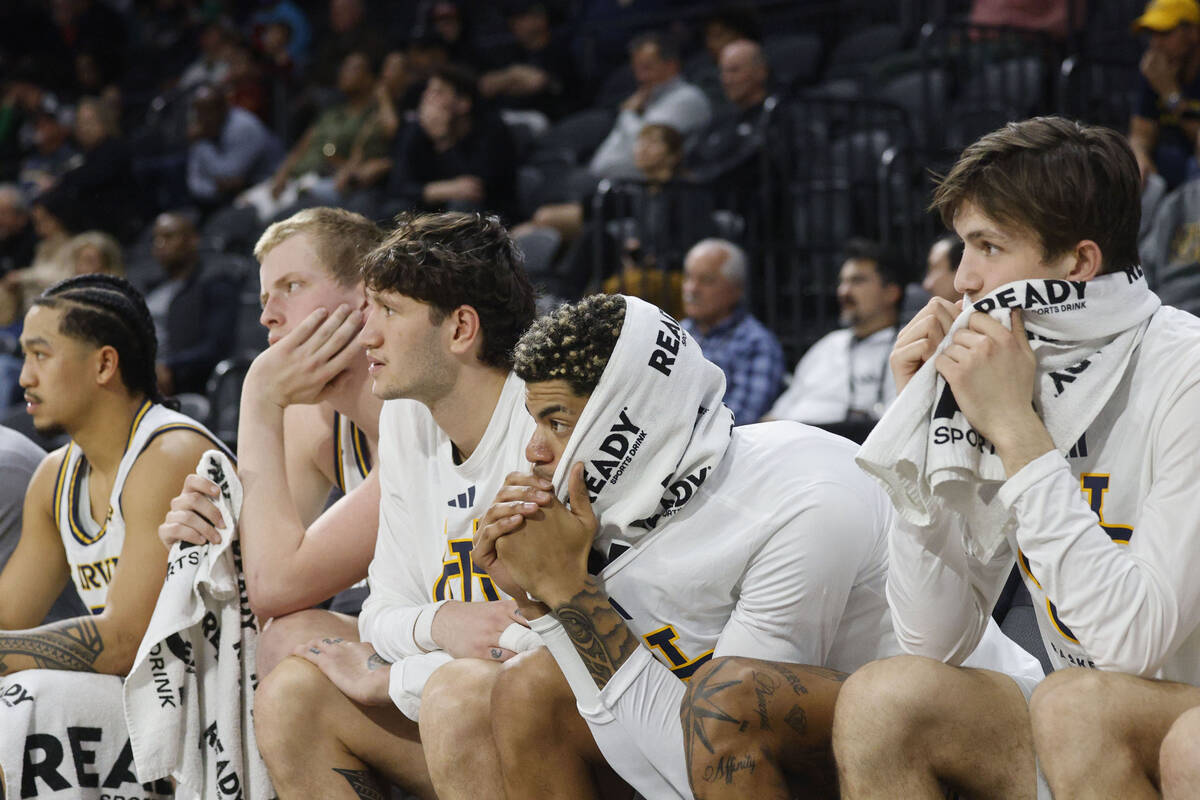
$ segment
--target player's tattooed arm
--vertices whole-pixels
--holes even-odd
[[[35,629],[0,633],[0,674],[7,674],[21,670],[37,668],[94,672],[96,661],[104,650],[104,643],[94,620],[87,616],[58,622]]]
[[[385,800],[387,799],[369,770],[354,770],[338,768],[333,768],[333,771],[343,776],[360,800]]]
[[[552,615],[561,623],[589,671],[598,689],[602,689],[619,668],[638,647],[638,642],[621,617],[612,607],[598,580],[592,575],[585,579],[584,588],[570,599],[552,609]]]

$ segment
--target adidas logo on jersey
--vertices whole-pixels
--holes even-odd
[[[471,508],[474,504],[476,488],[473,484],[465,492],[459,493],[456,497],[452,497],[447,504],[449,507],[453,507],[463,509]]]

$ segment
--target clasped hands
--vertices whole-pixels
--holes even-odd
[[[568,482],[570,507],[565,506],[554,494],[551,482],[531,473],[510,473],[493,504],[480,521],[474,537],[473,558],[478,566],[486,570],[500,588],[515,598],[525,616],[538,616],[572,598],[584,587],[589,553],[598,525],[583,478],[583,463],[575,463],[570,472]],[[530,596],[541,603],[529,601]]]

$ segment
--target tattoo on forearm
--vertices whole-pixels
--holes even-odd
[[[366,665],[369,671],[374,671],[385,668],[392,664],[384,659],[377,653],[373,653],[366,659]]]
[[[337,768],[333,768],[333,771],[341,775],[346,779],[357,796],[363,800],[386,800],[385,796],[375,780],[369,770],[353,770]]]
[[[638,647],[637,641],[620,616],[611,606],[597,579],[590,575],[586,580],[585,588],[566,603],[553,610],[553,615],[563,626],[590,673],[598,689],[603,689],[620,666]]]
[[[95,621],[87,617],[68,620],[41,628],[0,634],[0,674],[6,674],[9,668],[5,662],[5,656],[23,655],[30,657],[38,668],[94,672],[96,661],[105,648]]]

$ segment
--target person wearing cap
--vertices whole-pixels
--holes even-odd
[[[1144,182],[1148,173],[1157,172],[1164,178],[1169,189],[1200,173],[1195,157],[1200,124],[1200,6],[1197,0],[1151,0],[1142,15],[1135,20],[1132,27],[1135,33],[1149,33],[1149,45],[1140,63],[1141,77],[1136,108],[1131,118],[1129,136]]]

